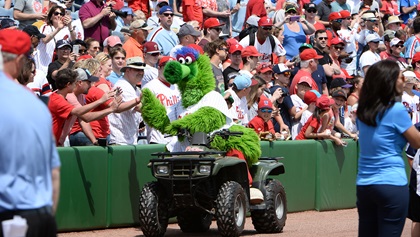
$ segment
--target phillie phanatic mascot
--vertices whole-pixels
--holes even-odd
[[[178,111],[179,117],[177,120],[170,122],[165,108],[150,90],[146,89],[142,90],[142,116],[145,122],[150,126],[158,130],[164,134],[177,135],[180,129],[186,129],[192,134],[199,132],[210,133],[222,129],[227,128],[231,131],[238,131],[243,132],[243,136],[231,136],[226,140],[220,137],[216,137],[211,144],[212,148],[228,152],[227,156],[234,156],[246,160],[249,166],[257,162],[261,154],[261,150],[258,135],[251,129],[234,124],[233,120],[229,117],[227,105],[222,95],[215,91],[216,83],[213,75],[209,57],[206,55],[201,55],[194,49],[190,47],[183,47],[175,52],[176,61],[169,61],[165,66],[164,71],[164,75],[167,81],[172,84],[177,84],[181,95],[181,107]],[[174,139],[174,142],[169,143],[167,147],[169,151],[185,151],[189,144],[188,139]],[[258,199],[263,196],[259,190],[251,190],[251,200],[254,195]],[[248,172],[250,183],[252,182],[252,178]]]

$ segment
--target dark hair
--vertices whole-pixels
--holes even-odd
[[[48,25],[52,25],[53,24],[51,19],[53,14],[54,14],[57,9],[58,9],[62,12],[61,13],[65,14],[65,9],[59,6],[53,6],[49,11],[47,17],[46,22]]]
[[[216,50],[220,48],[222,46],[227,46],[227,42],[221,39],[218,39],[209,43],[205,46],[204,50],[208,55],[210,58],[214,55],[216,54]]]
[[[413,25],[414,33],[415,34],[419,33],[420,31],[420,18],[418,17],[416,17],[413,22],[412,25]]]
[[[402,36],[406,36],[407,34],[407,32],[403,30],[399,29],[401,30],[397,30],[395,33],[395,37],[398,38],[400,38]]]
[[[23,63],[23,65],[17,77],[18,82],[22,85],[27,85],[29,81],[29,77],[31,76],[32,71],[32,67],[33,65],[35,70],[36,68],[35,61],[26,57],[23,57],[23,61],[20,63]]]
[[[386,110],[394,105],[400,96],[400,93],[396,89],[396,82],[399,78],[400,70],[398,65],[395,61],[387,60],[382,60],[370,66],[366,74],[364,83],[360,95],[358,103],[357,116],[361,121],[370,126],[377,126],[377,118],[381,119]]]
[[[316,39],[318,35],[324,33],[326,33],[326,30],[320,29],[322,30],[317,30],[314,35],[315,37]]]
[[[85,42],[85,41],[78,39],[77,39],[71,42],[72,47],[73,46],[76,45],[80,45],[85,47],[86,49],[88,48],[86,43]]]
[[[71,69],[67,68],[60,70],[57,72],[56,79],[55,83],[57,88],[58,89],[60,90],[65,88],[66,87],[68,83],[72,83],[76,81],[77,77],[77,72]]]
[[[96,41],[96,42],[101,43],[99,41],[93,38],[90,37],[86,39],[85,38],[86,48],[89,49],[92,43]]]
[[[110,56],[112,60],[117,53],[122,53],[124,56],[125,58],[126,54],[126,51],[121,47],[114,47],[116,48],[112,48],[109,52],[109,56]]]
[[[355,91],[356,87],[356,83],[357,85],[363,77],[359,76],[355,76],[354,78],[350,79],[347,80],[350,85],[351,83],[352,87],[350,88],[350,92],[349,94]]]

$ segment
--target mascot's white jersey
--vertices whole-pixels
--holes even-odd
[[[179,109],[176,110],[181,112],[179,112],[179,118],[182,118],[187,115],[195,112],[201,108],[208,106],[216,109],[223,113],[226,117],[226,125],[220,128],[221,129],[227,128],[233,125],[233,121],[229,114],[227,105],[222,95],[215,91],[211,91],[204,96],[199,102],[186,108],[183,108],[181,103],[179,103]],[[183,151],[190,145],[189,140],[188,142],[186,138],[183,142],[179,142],[176,135],[171,142],[167,144],[167,149],[172,152],[176,152]],[[203,123],[207,123],[204,120]]]

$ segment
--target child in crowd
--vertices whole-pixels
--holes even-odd
[[[297,133],[298,135],[302,128],[310,118],[314,112],[316,108],[316,104],[317,98],[319,98],[321,96],[319,92],[315,90],[310,90],[305,93],[303,101],[308,106],[306,110],[303,112],[300,120],[298,126]]]
[[[298,128],[300,123],[301,116],[308,106],[304,101],[304,96],[306,92],[312,89],[311,84],[312,84],[312,80],[310,78],[306,77],[301,77],[296,85],[296,89],[297,93],[290,96],[293,103],[295,109],[294,113],[291,114],[292,118],[292,127],[291,131],[292,139],[296,137],[299,132]]]
[[[351,106],[350,112],[350,116],[346,118],[345,118],[344,122],[344,126],[349,132],[354,133],[358,133],[358,130],[356,125],[357,113],[357,108],[358,104],[353,104],[355,105]]]
[[[403,88],[402,101],[403,104],[407,109],[410,115],[413,124],[420,122],[420,112],[418,106],[420,102],[419,100],[419,96],[415,95],[413,92],[414,85],[417,84],[418,80],[415,73],[412,71],[404,71],[403,74],[405,81]]]
[[[257,134],[262,138],[270,139],[275,138],[280,138],[281,134],[275,132],[273,124],[271,120],[271,115],[273,111],[273,105],[271,101],[267,98],[264,96],[262,96],[259,101],[258,106],[257,116],[256,116],[249,122],[248,127],[254,129]]]

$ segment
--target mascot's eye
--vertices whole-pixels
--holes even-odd
[[[190,56],[187,56],[185,59],[185,63],[188,65],[192,63],[193,60],[192,59]]]
[[[181,57],[179,58],[178,59],[179,63],[184,64],[186,63],[186,59],[182,57]]]

